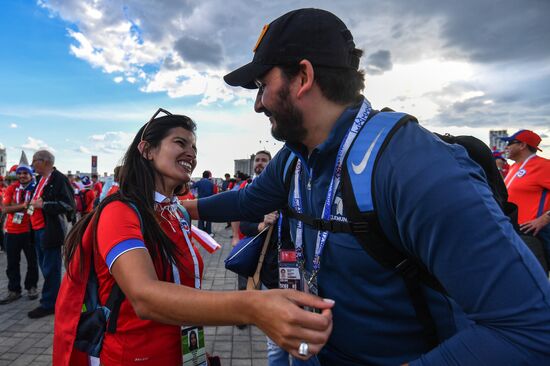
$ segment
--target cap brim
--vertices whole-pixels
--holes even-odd
[[[249,89],[256,89],[257,87],[255,83],[256,79],[264,74],[268,71],[274,66],[270,65],[265,65],[252,62],[243,66],[224,76],[224,81],[228,84],[232,86],[238,86],[243,87]]]

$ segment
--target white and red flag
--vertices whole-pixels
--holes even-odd
[[[221,248],[221,245],[214,240],[209,234],[193,225],[191,225],[191,229],[192,237],[204,248],[210,253],[214,253],[217,250]]]

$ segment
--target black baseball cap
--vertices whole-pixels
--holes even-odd
[[[338,17],[325,10],[309,8],[303,8],[286,13],[269,24],[264,26],[253,50],[254,54],[253,60],[249,63],[224,76],[225,82],[232,86],[239,86],[250,89],[257,88],[254,81],[275,66],[295,64],[304,59],[308,60],[315,66],[353,69],[357,70],[359,66],[360,53],[355,47],[352,34]]]

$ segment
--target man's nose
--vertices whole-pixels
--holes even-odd
[[[254,105],[254,109],[256,113],[261,113],[265,111],[265,108],[262,103],[262,98],[263,92],[262,94],[261,89],[259,89],[257,95],[256,94],[256,99]]]

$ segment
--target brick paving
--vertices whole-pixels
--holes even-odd
[[[38,366],[51,365],[53,328],[54,316],[34,320],[27,317],[27,312],[38,306],[38,300],[30,300],[25,296],[10,304],[0,306],[0,366],[8,365],[19,366],[29,365]],[[258,328],[249,326],[242,330],[232,326],[222,326],[218,327],[205,327],[205,338],[208,353],[220,356],[222,366],[267,366],[265,336]],[[230,250],[230,229],[224,229],[225,224],[212,224],[216,240],[222,245],[222,249],[213,254],[209,254],[201,249],[205,265],[203,288],[207,290],[235,290],[237,279],[235,274],[224,269],[224,261]],[[0,297],[4,297],[7,292],[7,278],[5,274],[6,264],[6,256],[4,252],[0,256]],[[26,263],[22,254],[22,277],[26,269]]]

